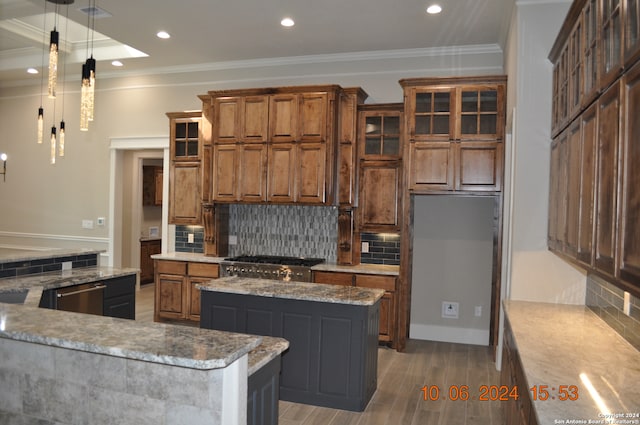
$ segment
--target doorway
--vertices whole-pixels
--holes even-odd
[[[140,238],[149,231],[148,227],[156,227],[146,225],[142,203],[142,190],[143,168],[146,162],[152,161],[156,164],[162,164],[163,173],[162,188],[163,194],[158,233],[162,238],[162,252],[166,252],[170,234],[168,228],[168,202],[169,138],[124,138],[126,139],[111,139],[110,195],[109,206],[111,219],[109,223],[109,266],[124,268],[140,268]],[[138,278],[138,289],[140,283]]]

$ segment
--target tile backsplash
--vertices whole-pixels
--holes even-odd
[[[176,225],[175,232],[175,252],[204,253],[204,226],[182,225]],[[194,235],[194,242],[189,244],[188,238],[189,233]]]
[[[229,255],[234,256],[244,254],[258,254],[313,257],[325,258],[329,262],[335,262],[337,258],[337,224],[338,210],[334,207],[287,205],[256,205],[232,204],[229,209],[229,234],[237,236],[237,245],[229,245]]]
[[[587,279],[587,287],[585,304],[626,340],[637,349],[640,350],[640,298],[630,296],[630,315],[623,314],[624,298],[624,291],[595,275],[589,275]]]
[[[361,253],[361,263],[373,264],[400,265],[400,236],[397,234],[385,234],[363,233],[361,235],[361,241],[369,244],[369,253]]]
[[[58,257],[12,262],[0,264],[0,278],[23,276],[32,274],[49,272],[62,270],[63,263],[68,262],[72,262],[72,268],[79,268],[96,266],[98,263],[98,254],[81,254],[62,257]]]

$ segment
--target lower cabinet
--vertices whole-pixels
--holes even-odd
[[[290,341],[289,349],[283,353],[280,380],[280,399],[293,402],[354,411],[363,411],[377,388],[377,370],[378,348],[377,333],[379,312],[378,303],[371,305],[358,305],[268,297],[207,291],[202,291],[202,305],[201,328],[278,337]]]
[[[502,367],[500,381],[501,386],[505,386],[510,390],[517,386],[517,400],[510,397],[508,401],[501,401],[503,410],[504,422],[505,425],[538,425],[537,418],[529,393],[529,389],[519,357],[508,320],[505,321],[503,344]]]
[[[154,261],[150,256],[161,253],[161,239],[155,240],[140,240],[140,284],[152,283],[154,280]]]
[[[155,260],[155,290],[154,321],[171,320],[187,320],[199,323],[200,317],[200,292],[195,286],[199,284],[219,277],[219,264],[161,260]]]
[[[247,425],[277,425],[279,421],[279,379],[281,367],[281,356],[278,355],[264,366],[248,377],[247,410]]]
[[[380,302],[379,337],[379,342],[389,343],[394,347],[396,339],[397,317],[396,277],[385,275],[357,274],[342,272],[335,272],[315,271],[313,279],[315,283],[321,283],[339,285],[354,286],[378,289],[384,289],[385,293]]]

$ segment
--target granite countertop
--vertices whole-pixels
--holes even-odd
[[[212,280],[197,286],[200,290],[208,291],[289,299],[331,303],[359,305],[372,305],[384,295],[385,291],[381,289],[376,289],[337,285],[321,284],[291,281],[287,282],[263,279],[230,276]]]
[[[6,338],[15,340],[100,354],[196,369],[215,369],[224,367],[260,345],[263,337],[182,326],[149,322],[138,322],[129,320],[37,308],[26,306],[0,303],[0,338]]]
[[[351,273],[384,275],[399,276],[399,266],[390,265],[368,264],[361,264],[352,266],[342,265],[338,265],[334,263],[323,263],[312,267],[312,271],[319,271],[342,272]]]
[[[515,301],[505,301],[505,311],[513,332],[516,346],[522,363],[528,387],[547,385],[550,393],[549,399],[532,401],[540,424],[579,423],[640,424],[640,353],[594,313],[584,306]],[[560,385],[576,385],[579,397],[574,401],[559,401],[557,390]]]
[[[70,270],[58,271],[6,278],[0,279],[0,293],[29,291],[24,305],[38,307],[43,290],[59,288],[87,283],[102,279],[107,279],[130,275],[138,272],[138,269],[126,268],[122,269],[109,267],[102,267],[97,266],[91,267],[75,268]]]
[[[399,266],[371,264],[362,264],[353,266],[339,265],[332,263],[322,263],[311,268],[312,271],[328,271],[367,274],[392,275],[397,276],[399,273]],[[218,264],[224,261],[226,257],[215,257],[209,256],[199,253],[195,253],[173,252],[174,253],[156,254],[151,256],[152,259],[164,260],[181,261],[201,262]]]
[[[289,342],[282,338],[266,336],[261,336],[262,340],[261,344],[249,352],[248,361],[248,376],[250,376],[261,368],[278,355],[279,355],[289,347]]]

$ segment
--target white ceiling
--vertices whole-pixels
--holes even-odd
[[[95,20],[94,55],[98,62],[98,73],[151,71],[163,67],[177,68],[231,61],[316,55],[458,46],[495,45],[504,46],[514,0],[201,0],[167,1],[163,0],[99,0],[95,5],[113,16]],[[54,23],[54,13],[44,22],[45,0],[0,0],[0,86],[22,84],[31,80],[40,82],[40,77],[27,74],[26,67],[42,68],[43,40],[48,46],[48,35]],[[68,9],[69,20],[77,24],[65,30],[63,22],[67,13],[67,6],[60,6],[58,29],[61,41],[71,53],[66,57],[71,73],[80,74],[79,64],[86,60],[87,16],[77,9],[89,6],[89,0],[76,0]],[[425,7],[438,1],[444,9],[440,15],[426,15]],[[278,24],[283,16],[291,16],[297,24],[288,30]],[[130,49],[122,45],[144,52],[148,57],[129,58]],[[154,35],[160,30],[165,30],[173,36],[168,40],[161,40]],[[117,71],[110,63],[118,57],[125,65]],[[55,4],[46,2],[47,13],[55,10]]]

